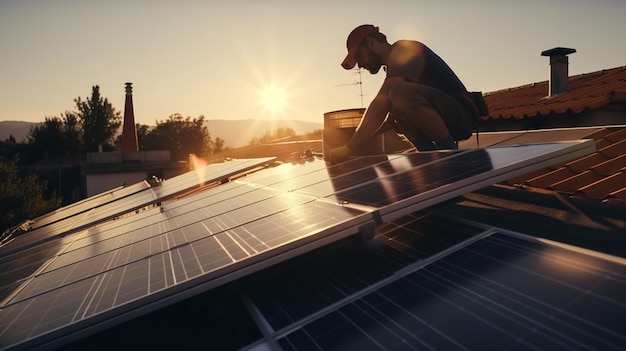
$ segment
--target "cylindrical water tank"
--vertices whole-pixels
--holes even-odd
[[[323,140],[323,156],[325,160],[328,160],[329,151],[333,148],[342,146],[346,144],[354,133],[365,111],[364,108],[351,109],[341,110],[324,113],[324,126],[322,138]],[[354,155],[369,155],[384,154],[383,145],[383,139],[382,135],[378,135],[360,147],[356,150],[352,150]]]

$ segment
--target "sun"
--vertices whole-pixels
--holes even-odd
[[[264,88],[264,89],[261,93],[261,102],[267,112],[274,114],[279,113],[284,111],[287,105],[288,99],[288,94],[285,88],[274,84],[273,84]]]

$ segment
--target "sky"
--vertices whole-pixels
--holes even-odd
[[[367,106],[384,80],[384,71],[372,76],[368,71],[347,71],[339,66],[346,53],[346,37],[359,24],[375,24],[392,42],[402,39],[418,40],[429,46],[449,64],[470,91],[490,92],[547,80],[549,72],[548,58],[540,56],[540,52],[556,47],[575,48],[577,52],[569,56],[569,74],[574,75],[626,65],[626,20],[626,0],[560,0],[490,1],[450,0],[428,1],[413,0],[361,1],[333,0],[300,1],[282,0],[181,0],[177,1],[147,0],[76,1],[62,0],[0,0],[0,121],[43,122],[45,118],[76,110],[75,98],[90,98],[93,86],[98,85],[101,93],[117,111],[124,112],[125,82],[133,82],[134,117],[137,123],[152,125],[176,113],[194,118],[235,120],[239,119],[294,120],[323,123],[324,113]]]

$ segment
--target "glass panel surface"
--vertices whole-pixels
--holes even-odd
[[[626,312],[621,294],[626,290],[626,264],[539,242],[524,240],[501,234],[495,234],[467,246],[389,284],[330,312],[302,327],[297,327],[278,342],[287,349],[305,349],[314,345],[323,349],[331,349],[365,345],[379,349],[416,348],[439,349],[461,348],[468,349],[620,349],[626,337],[626,328],[621,318]]]

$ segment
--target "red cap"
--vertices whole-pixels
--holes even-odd
[[[374,33],[379,32],[379,28],[369,24],[361,25],[355,28],[349,35],[347,39],[347,47],[348,53],[344,60],[341,64],[344,69],[348,70],[353,68],[356,64],[356,60],[355,55],[358,47],[365,38],[370,35]]]

